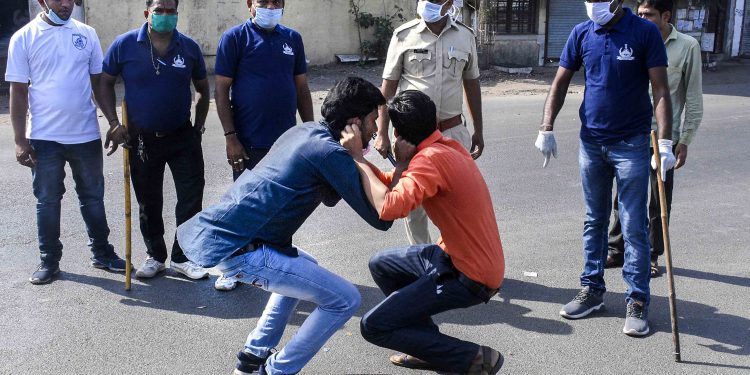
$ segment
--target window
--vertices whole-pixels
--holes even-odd
[[[488,0],[487,19],[482,23],[485,23],[490,33],[495,34],[537,34],[537,18],[538,0]]]

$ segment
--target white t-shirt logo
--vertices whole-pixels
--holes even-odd
[[[284,43],[283,48],[283,52],[284,54],[293,56],[294,54],[294,52],[291,46],[290,46],[286,43]]]
[[[178,54],[173,60],[173,62],[172,66],[178,68],[186,68],[185,62],[183,58]]]
[[[87,37],[81,34],[75,33],[76,34],[72,34],[72,42],[75,48],[82,50],[86,47],[87,43]]]
[[[630,48],[628,48],[628,44],[625,44],[625,46],[619,49],[619,55],[616,59],[623,61],[631,61],[635,59],[633,56],[633,50]]]

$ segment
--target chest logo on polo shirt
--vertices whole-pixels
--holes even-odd
[[[623,61],[631,61],[635,59],[635,57],[633,57],[633,51],[631,47],[630,49],[626,43],[625,46],[619,49],[619,55],[616,59]]]
[[[173,60],[173,62],[172,66],[178,68],[186,68],[185,62],[183,58],[178,54]]]
[[[283,48],[283,52],[284,54],[294,56],[294,52],[291,46],[290,46],[286,43],[284,43]]]
[[[77,34],[72,34],[72,42],[74,47],[80,50],[82,50],[86,47],[87,43],[87,37],[81,34],[75,33]]]

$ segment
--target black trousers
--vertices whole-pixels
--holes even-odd
[[[650,193],[648,210],[649,232],[649,238],[651,245],[651,259],[655,260],[664,253],[661,216],[661,208],[658,190],[657,172],[651,168],[650,179]],[[614,220],[609,234],[608,243],[608,255],[617,259],[622,259],[624,254],[624,241],[619,218],[619,209],[617,203],[617,196],[615,192],[613,208]],[[672,196],[674,181],[674,169],[667,171],[667,177],[664,184],[667,208],[667,219],[671,218],[671,212]]]
[[[132,146],[130,160],[131,178],[139,207],[140,228],[148,255],[163,263],[167,258],[167,251],[164,239],[164,224],[162,216],[163,204],[163,187],[165,167],[169,167],[174,180],[177,197],[175,212],[177,227],[202,210],[203,191],[205,186],[204,169],[200,131],[188,125],[165,135],[139,131],[131,127],[130,133]],[[183,263],[187,260],[175,236],[173,241],[171,259],[175,263]],[[142,140],[143,157],[139,150]]]
[[[266,155],[270,149],[260,148],[246,148],[246,152],[249,158],[244,160],[244,169],[241,171],[233,171],[233,181],[236,181],[242,173],[246,170],[250,170],[254,168]]]

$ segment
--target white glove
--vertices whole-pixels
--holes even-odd
[[[661,162],[661,177],[662,181],[666,181],[667,171],[674,168],[676,163],[676,159],[672,151],[673,141],[665,139],[658,139],[658,146]],[[655,155],[653,155],[651,161],[651,165],[652,169],[656,170],[656,164]]]
[[[546,168],[550,160],[550,157],[553,156],[557,159],[557,147],[554,135],[552,131],[539,131],[539,133],[535,143],[535,145],[544,156],[543,168]]]

